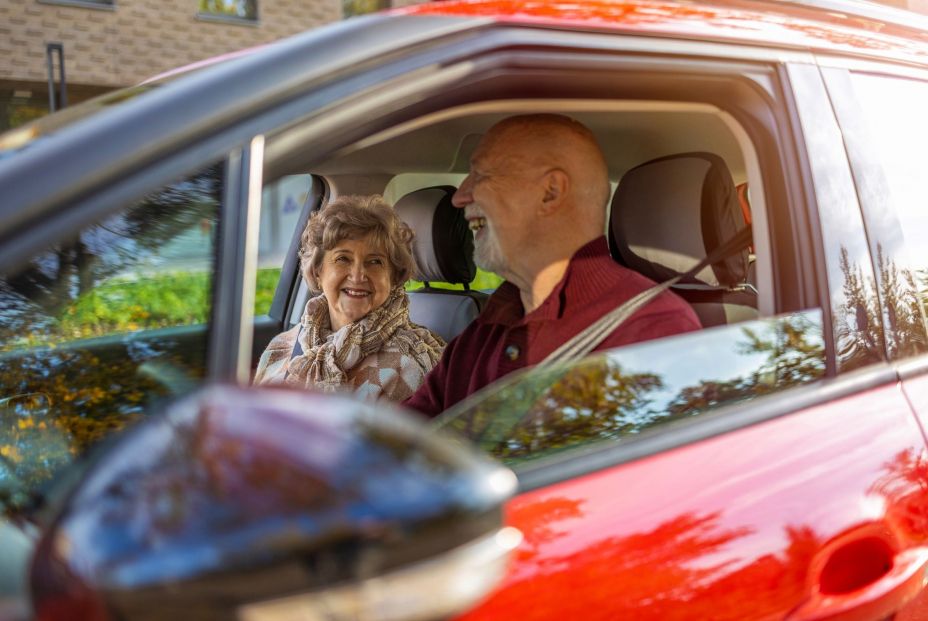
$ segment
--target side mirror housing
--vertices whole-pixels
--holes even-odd
[[[246,621],[295,618],[356,619],[428,619],[448,617],[476,603],[502,577],[506,558],[521,539],[517,531],[502,527],[502,505],[517,487],[514,474],[463,445],[429,432],[421,421],[388,407],[367,405],[346,397],[292,391],[214,386],[172,405],[164,415],[148,419],[126,433],[91,465],[39,542],[30,577],[37,619],[239,619]]]

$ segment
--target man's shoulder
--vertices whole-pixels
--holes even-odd
[[[674,323],[681,327],[690,326],[695,330],[701,327],[698,317],[692,307],[681,297],[669,289],[660,294],[636,313],[629,321],[646,319],[650,317],[659,318],[663,323],[668,317],[676,316]],[[645,276],[631,269],[614,262],[607,269],[613,281],[612,286],[604,289],[601,299],[607,303],[615,304],[623,302],[659,284]]]

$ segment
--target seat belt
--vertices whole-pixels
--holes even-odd
[[[705,267],[749,246],[752,241],[752,228],[749,224],[716,249],[687,272],[656,285],[639,293],[602,317],[563,344],[535,366],[536,369],[544,369],[554,365],[568,364],[584,357],[594,350],[607,337],[630,317],[662,293],[678,282],[692,277]]]

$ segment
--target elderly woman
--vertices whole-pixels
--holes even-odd
[[[255,384],[280,383],[328,392],[343,389],[353,390],[364,398],[373,400],[382,396],[394,400],[403,400],[414,392],[430,369],[437,363],[444,346],[443,340],[427,329],[410,322],[407,297],[403,285],[415,270],[411,246],[413,232],[381,197],[344,196],[339,198],[312,216],[302,235],[300,257],[303,276],[317,295],[307,302],[300,324],[274,338],[261,357],[255,379]]]

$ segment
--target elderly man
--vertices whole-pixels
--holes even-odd
[[[584,125],[561,115],[542,114],[511,117],[493,126],[478,145],[471,160],[470,172],[453,197],[453,205],[463,209],[475,239],[474,259],[478,266],[507,279],[490,298],[482,314],[447,346],[438,364],[405,404],[431,417],[512,371],[541,362],[553,350],[611,310],[656,283],[612,261],[604,234],[610,186],[604,157],[591,132]],[[596,347],[600,350],[701,328],[696,315],[684,301],[672,293],[664,292],[629,318]]]

